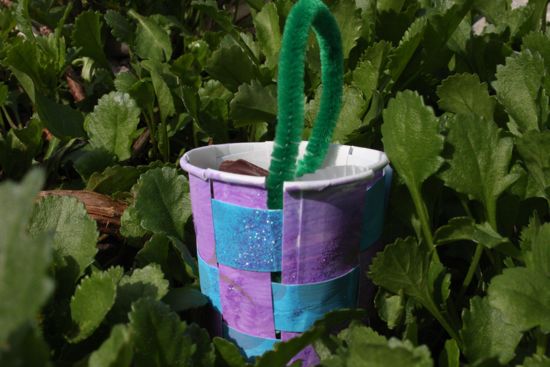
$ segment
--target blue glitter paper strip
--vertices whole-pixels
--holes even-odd
[[[201,292],[209,298],[213,306],[218,312],[222,313],[222,309],[220,297],[219,276],[219,269],[207,263],[198,255],[199,275]]]
[[[223,202],[213,199],[212,206],[214,229],[216,244],[216,254],[218,263],[238,269],[243,270],[265,272],[276,272],[281,271],[282,243],[282,227],[283,217],[282,210],[272,210],[249,208]]]
[[[359,275],[359,267],[355,267],[354,269],[339,277],[324,282],[292,285],[277,283],[272,283],[272,287],[274,307],[275,330],[293,332],[303,332],[309,329],[313,324],[326,313],[339,308],[350,308],[355,307],[357,295]]]
[[[360,248],[363,252],[379,239],[382,233],[385,210],[385,197],[386,191],[385,186],[385,177],[382,177],[371,187],[366,191],[365,208],[363,226],[363,231]]]
[[[263,338],[250,335],[239,331],[230,327],[225,323],[223,325],[223,334],[225,338],[232,341],[240,348],[242,353],[251,361],[255,356],[260,356],[266,352],[273,349],[274,344],[281,341],[280,339]]]

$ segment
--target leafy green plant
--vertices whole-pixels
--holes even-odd
[[[206,366],[285,366],[302,348],[313,344],[324,366],[549,366],[550,300],[550,121],[550,35],[546,28],[546,0],[530,0],[526,7],[513,8],[508,0],[339,0],[327,2],[341,29],[344,52],[344,103],[333,141],[381,149],[387,153],[396,171],[382,240],[387,246],[374,257],[367,276],[379,287],[370,310],[340,310],[326,316],[301,336],[279,345],[255,361],[246,361],[232,342],[207,335],[208,300],[200,293],[187,179],[175,165],[182,152],[204,144],[273,139],[277,113],[277,65],[282,29],[292,1],[247,2],[116,0],[105,2],[0,1],[0,274],[0,365],[154,366],[175,365]],[[304,139],[310,134],[322,91],[318,46],[311,36],[305,73],[306,114]],[[487,23],[483,30],[473,26],[482,16]]]

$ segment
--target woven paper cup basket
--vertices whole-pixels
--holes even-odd
[[[278,80],[278,123],[274,142],[212,145],[190,150],[180,159],[181,167],[189,173],[192,210],[196,232],[201,289],[221,316],[224,336],[234,341],[250,359],[272,348],[275,342],[289,339],[306,330],[327,312],[340,308],[355,307],[361,298],[360,283],[365,277],[361,267],[368,263],[373,246],[378,241],[382,228],[386,198],[391,175],[386,155],[379,151],[351,146],[329,144],[341,104],[343,63],[339,30],[327,7],[319,0],[300,0],[293,8],[286,22],[280,58]],[[323,89],[319,111],[309,142],[301,141],[304,111],[304,56],[310,26],[314,29],[321,51]],[[270,171],[267,178],[218,171],[221,161],[243,159]],[[300,355],[307,366],[317,362],[314,350],[306,349]]]

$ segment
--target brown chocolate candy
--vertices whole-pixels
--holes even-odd
[[[254,164],[242,159],[236,160],[226,160],[221,163],[219,170],[221,171],[238,174],[253,176],[268,176],[268,171]]]

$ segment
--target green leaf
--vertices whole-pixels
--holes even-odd
[[[214,367],[216,360],[216,355],[215,348],[210,339],[208,332],[194,323],[187,326],[186,334],[194,343],[195,350],[192,356],[192,362],[188,365],[195,366]]]
[[[166,122],[167,118],[174,115],[176,111],[175,109],[174,102],[170,89],[163,75],[167,73],[166,69],[167,65],[151,60],[146,60],[141,63],[143,67],[150,72],[153,86],[156,95],[161,117],[161,122]]]
[[[522,240],[521,244],[524,255],[524,259],[526,267],[550,278],[550,223],[545,223],[541,225],[532,221],[528,228],[524,229],[522,233]]]
[[[258,80],[253,80],[248,84],[243,84],[239,87],[230,104],[230,110],[229,115],[232,119],[240,124],[263,122],[271,122],[275,120],[277,115],[277,90],[276,86],[272,84],[265,86],[261,85]]]
[[[117,156],[120,161],[131,158],[131,145],[136,134],[137,126],[139,122],[140,110],[133,99],[127,93],[116,92],[112,92],[105,95],[100,98],[92,113],[87,116],[85,127],[90,137],[90,144],[95,148],[105,150]]]
[[[447,46],[450,50],[456,54],[466,54],[472,50],[470,43],[473,36],[472,28],[473,26],[471,17],[465,17],[458,26],[447,42]]]
[[[422,69],[431,72],[437,72],[443,68],[446,69],[449,62],[453,56],[447,45],[452,36],[458,28],[463,19],[471,17],[466,17],[469,13],[474,1],[475,0],[462,0],[455,1],[447,6],[436,9],[428,15],[428,27],[425,34],[423,45],[424,48]]]
[[[96,172],[91,175],[86,184],[86,190],[94,191],[100,193],[108,195],[119,192],[128,192],[137,181],[140,175],[147,170],[144,165],[142,169],[135,166],[117,166],[108,167],[101,172]]]
[[[350,135],[361,127],[363,123],[362,118],[367,108],[367,104],[360,89],[352,86],[344,86],[342,101],[342,108],[332,138],[332,142],[346,143],[349,141]],[[305,122],[307,127],[310,128],[314,126],[315,119],[320,105],[320,100],[322,92],[322,84],[316,89],[315,98],[308,103],[305,108]]]
[[[531,176],[544,196],[550,200],[550,151],[548,148],[550,145],[550,131],[545,130],[541,132],[531,131],[524,134],[520,139],[516,140],[516,145],[521,156]]]
[[[320,338],[327,335],[332,330],[337,327],[342,327],[342,325],[353,320],[359,319],[365,316],[365,311],[360,309],[352,310],[343,309],[341,310],[333,311],[327,314],[321,319],[315,322],[313,326],[307,331],[296,337],[288,341],[275,344],[274,349],[265,353],[260,357],[256,359],[255,367],[276,367],[285,366],[296,354],[309,345]]]
[[[15,179],[19,179],[27,173],[32,164],[34,158],[39,152],[42,145],[42,127],[41,122],[37,119],[31,119],[26,127],[19,129],[10,129],[4,136],[0,136],[0,164],[6,177]]]
[[[5,342],[7,337],[20,325],[27,320],[34,320],[40,308],[48,298],[53,289],[53,282],[47,277],[47,268],[50,262],[51,240],[47,235],[39,235],[32,240],[26,231],[28,222],[32,212],[34,198],[35,198],[42,186],[45,178],[41,171],[32,170],[19,185],[7,180],[0,184],[0,245],[0,304],[0,343]]]
[[[150,367],[161,366],[189,366],[191,357],[194,351],[195,347],[190,337],[185,334],[187,326],[184,322],[180,321],[178,315],[170,311],[168,306],[160,302],[147,298],[143,298],[132,304],[132,310],[129,315],[131,332],[134,334],[135,356],[134,361],[137,367],[144,366]]]
[[[428,24],[425,17],[419,17],[409,27],[400,41],[398,46],[392,50],[389,57],[390,59],[388,67],[391,76],[394,81],[397,81],[414,55],[422,40]]]
[[[214,337],[212,341],[221,359],[227,367],[241,367],[245,365],[245,360],[243,356],[237,346],[231,342],[225,339],[218,337]]]
[[[210,79],[201,86],[198,91],[198,97],[200,97],[200,102],[204,103],[213,98],[216,99],[221,99],[229,101],[233,98],[233,94],[223,86],[223,84],[216,80]],[[195,114],[191,111],[196,111],[198,107],[187,106],[187,102],[185,102],[190,114],[193,115]],[[187,88],[188,90],[191,88]]]
[[[191,254],[188,247],[180,240],[173,237],[168,237],[172,243],[175,250],[177,250],[177,254],[181,260],[182,264],[185,268],[186,273],[192,280],[198,278],[198,274],[197,261]]]
[[[496,276],[492,279],[488,289],[488,295],[491,306],[501,311],[503,315],[503,319],[508,323],[517,326],[520,330],[525,331],[538,326],[546,333],[550,332],[550,284],[550,277],[527,268],[517,267],[504,270],[502,274]]]
[[[487,219],[494,228],[496,224],[496,202],[498,197],[512,184],[520,177],[517,173],[509,170],[513,147],[513,140],[509,137],[504,137],[501,131],[494,122],[485,120],[477,115],[456,115],[449,123],[448,143],[453,147],[453,155],[449,162],[450,166],[448,170],[444,171],[441,175],[446,185],[483,203],[486,210]]]
[[[544,61],[539,54],[533,54],[529,51],[525,51],[506,58],[506,65],[497,67],[496,80],[493,84],[493,86],[497,92],[497,97],[513,120],[519,127],[522,133],[530,130],[540,130],[548,117],[548,111],[541,109],[543,101],[542,98],[543,79],[545,75]]]
[[[10,67],[11,71],[17,78],[29,96],[31,101],[35,102],[35,89],[44,92],[49,92],[49,89],[56,85],[57,76],[52,64],[45,60],[44,53],[39,47],[37,43],[30,39],[17,39],[7,50],[3,63]]]
[[[15,76],[23,89],[28,96],[32,103],[36,103],[35,91],[35,87],[33,81],[30,76],[23,72],[12,66],[10,68],[11,73]],[[3,60],[6,61],[6,59]]]
[[[393,338],[388,340],[384,337],[379,335],[371,329],[359,324],[352,324],[349,328],[341,332],[337,337],[344,340],[344,345],[337,349],[333,355],[326,358],[322,361],[323,366],[401,366],[429,367],[434,365],[427,346],[414,347],[410,341],[403,341]]]
[[[191,214],[191,206],[188,194],[188,183],[184,176],[178,174],[178,170],[171,168],[158,168],[148,171],[140,177],[136,191],[135,207],[138,215],[141,219],[141,223],[142,227],[154,233],[161,233],[183,240],[184,225]]]
[[[546,18],[546,4],[544,0],[535,0],[529,2],[524,6],[516,7],[504,15],[502,19],[499,23],[501,27],[508,26],[511,30],[512,36],[518,38],[523,36],[530,31],[540,31],[541,27],[541,20]]]
[[[523,39],[522,46],[522,50],[528,50],[532,53],[539,53],[543,58],[546,70],[550,69],[550,38],[546,35],[540,32],[533,31],[527,35]]]
[[[210,18],[214,20],[226,33],[231,33],[235,32],[232,20],[228,12],[218,8],[218,3],[214,0],[193,0],[191,3],[192,7],[199,10]]]
[[[532,355],[534,356],[528,357],[523,361],[523,363],[521,367],[549,367],[550,365],[550,358],[546,356],[536,355]]]
[[[359,15],[359,12],[353,0],[339,0],[332,4],[331,5],[331,11],[335,18],[341,33],[342,45],[342,52],[345,60],[349,58],[350,51],[354,48],[361,35],[361,31],[362,21]]]
[[[379,334],[374,330],[369,327],[366,327],[355,321],[350,324],[348,328],[343,330],[338,333],[338,338],[346,343],[352,343],[360,341],[370,344],[375,345],[387,345],[388,339],[382,335]]]
[[[399,294],[393,294],[388,292],[381,288],[379,288],[375,300],[375,304],[378,314],[381,319],[385,321],[389,329],[394,329],[401,324],[402,319],[404,314],[404,299],[403,295]]]
[[[0,106],[4,106],[6,103],[9,93],[8,86],[3,83],[0,83]]]
[[[11,333],[9,338],[5,341],[0,349],[0,365],[5,366],[50,366],[49,362],[51,353],[41,333],[36,326],[34,322],[29,322],[21,325],[18,329]]]
[[[126,325],[119,324],[114,326],[111,330],[110,336],[104,341],[98,349],[91,354],[88,364],[89,367],[129,367],[131,364],[133,356],[133,352],[132,335],[129,329]]]
[[[121,223],[120,232],[124,237],[131,238],[140,238],[146,235],[149,232],[141,226],[141,219],[137,210],[135,204],[128,206],[124,212],[121,217]]]
[[[362,117],[366,111],[367,105],[360,90],[353,87],[345,86],[344,89],[342,99],[342,108],[332,138],[334,142],[346,143],[350,134],[362,126]]]
[[[124,72],[117,74],[117,75],[114,81],[115,86],[118,91],[128,93],[135,100],[137,104],[144,113],[148,113],[151,117],[153,115],[153,111],[155,100],[155,91],[151,80],[147,79],[138,79],[130,72]]]
[[[189,309],[196,308],[204,306],[209,302],[208,298],[197,289],[189,286],[184,287],[171,289],[164,298],[163,301],[164,302],[171,306],[172,310],[178,312],[185,311]]]
[[[118,319],[125,321],[127,313],[129,312],[132,304],[139,299],[146,297],[157,300],[161,299],[167,294],[168,290],[169,282],[164,278],[164,274],[158,264],[150,264],[143,268],[134,270],[131,276],[124,275],[118,284],[115,306],[113,307],[113,311]]]
[[[230,45],[222,44],[217,50],[213,52],[207,63],[206,70],[213,78],[218,80],[228,89],[233,92],[237,91],[239,86],[244,83],[248,83],[259,76],[257,69],[250,57],[245,53],[241,47],[235,44]]]
[[[135,261],[138,266],[143,266],[154,263],[160,265],[165,273],[168,273],[168,263],[170,251],[171,244],[169,239],[163,234],[154,234],[143,246],[143,248],[136,254]]]
[[[101,33],[103,24],[101,20],[102,16],[97,12],[90,11],[86,11],[79,14],[74,23],[72,35],[73,43],[76,47],[80,47],[80,54],[91,58],[104,68],[110,70],[110,65],[106,57],[103,49],[104,41]]]
[[[439,367],[460,367],[460,356],[461,354],[458,345],[454,339],[450,339],[445,342],[445,346],[443,351],[440,355],[439,360]]]
[[[23,0],[18,2],[15,12],[15,17],[17,22],[17,26],[26,37],[32,40],[34,36],[30,19],[29,14],[29,0]]]
[[[487,248],[493,248],[497,246],[508,242],[509,240],[503,237],[490,226],[487,222],[480,224],[476,223],[471,217],[456,217],[449,220],[448,224],[441,227],[436,231],[434,240],[439,245],[461,241],[471,241],[482,245]]]
[[[135,51],[137,55],[144,59],[149,59],[161,62],[170,60],[172,53],[172,45],[169,35],[153,17],[145,17],[130,9],[127,14],[138,21],[138,25],[136,31],[134,45]]]
[[[93,273],[82,280],[78,286],[71,300],[70,307],[72,320],[76,323],[78,329],[69,341],[73,343],[79,342],[89,337],[101,323],[113,305],[116,297],[117,284],[122,276],[124,270],[120,267],[113,267],[106,271],[100,271]]]
[[[278,59],[281,42],[281,33],[279,23],[279,17],[275,3],[268,3],[263,6],[261,10],[253,19],[254,24],[259,45],[266,58],[266,65],[271,69],[275,69],[278,63]]]
[[[463,327],[461,331],[461,335],[464,342],[464,353],[470,362],[474,364],[493,357],[498,357],[499,362],[504,365],[508,363],[515,355],[515,350],[523,335],[514,325],[506,323],[500,310],[491,307],[487,298],[473,297],[470,301],[470,308],[464,311],[463,320]]]
[[[399,174],[403,178],[409,189],[414,188],[419,190],[423,182],[437,171],[444,161],[439,155],[443,147],[443,138],[439,133],[439,122],[431,108],[425,106],[420,96],[416,92],[406,91],[398,93],[396,97],[390,101],[383,115],[384,122],[382,128],[384,150]]]
[[[29,232],[34,236],[38,236],[45,231],[53,233],[54,267],[54,272],[62,288],[67,287],[70,293],[77,280],[94,260],[97,250],[96,245],[98,241],[99,234],[97,230],[96,223],[88,214],[83,204],[77,198],[66,196],[47,196],[35,205],[30,223]]]
[[[378,68],[374,65],[368,60],[362,60],[354,70],[352,76],[352,85],[362,91],[366,101],[370,101],[374,92],[376,89],[378,84],[379,72]]]
[[[475,8],[481,12],[484,16],[488,18],[491,23],[495,24],[503,17],[505,13],[511,9],[511,2],[507,0],[494,0],[489,2],[482,0],[476,0],[475,4]]]
[[[428,245],[433,247],[433,238],[430,217],[427,206],[423,199],[421,190],[423,182],[438,170],[444,160],[439,155],[443,147],[443,138],[439,133],[439,122],[431,108],[425,106],[421,97],[416,92],[406,91],[398,93],[396,97],[388,103],[388,107],[383,111],[383,118],[384,122],[381,129],[385,151],[393,165],[405,183],[409,191],[416,210],[417,217],[411,219],[416,222],[417,234],[422,234]]]
[[[0,349],[0,365],[5,366],[50,366],[49,362],[51,354],[47,344],[44,340],[41,333],[36,326],[33,326],[32,323],[23,323],[18,329],[11,333],[9,338],[5,341]]]
[[[198,122],[199,126],[208,136],[212,137],[214,142],[218,144],[223,143],[228,141],[228,130],[227,125],[228,121],[228,104],[224,99],[214,98],[209,100],[202,106],[198,116]]]
[[[113,10],[108,10],[104,15],[104,19],[111,29],[112,34],[118,41],[126,43],[129,45],[132,45],[134,40],[135,27],[129,22],[127,18],[118,12]]]
[[[85,137],[86,134],[83,128],[84,118],[80,111],[74,109],[67,105],[60,104],[55,102],[49,98],[44,96],[39,93],[35,94],[37,112],[45,126],[53,135],[60,138]]]
[[[419,243],[411,237],[404,239],[398,239],[392,244],[385,247],[384,251],[375,257],[370,268],[369,275],[373,283],[389,290],[394,293],[402,292],[424,306],[438,321],[452,338],[459,341],[460,339],[457,333],[445,318],[439,310],[437,304],[444,304],[450,292],[448,288],[450,281],[449,274],[445,273],[443,266],[434,254],[434,249],[429,247],[423,242]]]
[[[26,146],[28,154],[34,157],[35,155],[39,153],[42,145],[42,131],[43,127],[41,121],[36,118],[31,118],[28,122],[26,126],[20,129],[11,129],[10,131]]]
[[[135,264],[140,267],[150,264],[159,264],[168,279],[172,278],[182,283],[186,283],[190,277],[195,278],[195,261],[184,244],[175,242],[163,234],[153,234],[149,240],[145,243],[140,251],[136,255],[135,260]],[[187,251],[184,257],[182,251]]]
[[[403,6],[405,2],[405,0],[379,0],[376,5],[378,11],[392,11],[397,12],[401,11]]]
[[[439,106],[446,111],[458,114],[468,114],[472,113],[483,117],[489,121],[493,120],[493,115],[496,101],[489,95],[486,84],[480,82],[477,75],[469,74],[454,74],[443,81],[437,89],[437,94],[440,99],[438,102]]]
[[[100,172],[116,162],[116,157],[109,152],[103,149],[95,149],[88,144],[83,146],[83,147],[72,152],[67,155],[67,159],[73,162],[74,168],[85,182],[94,172]]]
[[[378,254],[374,259],[370,268],[369,275],[374,283],[395,293],[402,291],[409,296],[413,297],[423,304],[430,304],[435,285],[430,280],[429,272],[432,254],[426,247],[420,244],[410,236],[406,239],[398,239],[392,244],[386,246],[383,252]]]

